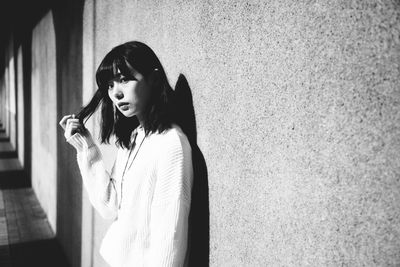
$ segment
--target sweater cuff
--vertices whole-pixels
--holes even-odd
[[[91,147],[96,145],[95,144],[91,135],[88,133],[84,135],[81,135],[83,134],[77,132],[69,138],[66,141],[74,147],[77,151],[78,152],[84,152],[82,151],[87,150]]]

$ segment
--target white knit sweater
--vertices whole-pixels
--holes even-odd
[[[176,124],[170,129],[160,134],[156,133],[148,135],[143,141],[145,134],[142,128],[137,129],[138,134],[135,147],[129,158],[129,150],[119,148],[111,176],[105,169],[99,148],[94,143],[90,133],[82,134],[76,133],[67,141],[77,149],[77,158],[83,181],[84,186],[88,193],[90,201],[97,211],[105,218],[114,218],[114,221],[108,230],[102,242],[100,252],[107,263],[114,267],[133,266],[184,266],[187,247],[188,224],[193,176],[191,148],[186,136]],[[122,175],[128,159],[127,169],[122,182]]]

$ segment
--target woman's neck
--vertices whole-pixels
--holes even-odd
[[[144,129],[144,116],[139,114],[137,115],[136,116],[139,122],[141,128],[142,126]]]

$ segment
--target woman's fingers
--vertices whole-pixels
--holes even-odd
[[[65,126],[67,126],[72,123],[76,123],[80,124],[79,120],[77,119],[68,118],[65,123]]]
[[[63,117],[59,123],[60,126],[65,130],[67,122],[68,119],[72,117],[72,115],[67,115]]]
[[[81,132],[83,129],[84,127],[79,123],[74,122],[70,123],[70,125],[72,132],[77,132],[75,131]]]
[[[73,123],[77,123],[80,124],[79,120],[78,119],[74,119],[70,118],[71,119],[67,119],[67,124]]]
[[[73,125],[81,126],[82,124],[78,121],[74,121],[70,120],[69,119],[68,124]]]
[[[64,135],[66,139],[67,139],[77,132],[83,132],[85,128],[79,120],[80,119],[75,118],[75,115],[73,114],[71,115],[67,115],[63,117],[59,123],[60,125],[65,131]]]
[[[82,127],[80,123],[72,121],[72,122],[68,120],[64,135],[67,140],[69,138],[77,132],[80,132],[81,127]]]

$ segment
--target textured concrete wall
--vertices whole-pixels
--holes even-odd
[[[41,20],[33,30],[32,37],[32,71],[31,75],[32,79],[31,91],[32,103],[32,114],[31,118],[32,124],[32,186],[40,203],[47,215],[52,229],[56,232],[57,196],[57,128],[58,124],[57,111],[56,55],[56,45],[54,25],[52,13],[48,12]]]
[[[24,113],[25,113],[24,100],[24,93],[23,70],[23,61],[22,46],[19,46],[17,53],[17,73],[16,71],[17,79],[17,135],[17,146],[18,158],[20,162],[23,167],[25,166],[25,145],[24,126],[24,122],[25,118]]]
[[[61,120],[62,116],[76,112],[82,105],[82,9],[83,2],[79,0],[72,0],[59,2],[58,6],[53,11],[56,35],[57,57],[57,77],[58,105],[57,109],[58,117],[57,121]],[[58,159],[57,163],[58,169],[57,220],[57,238],[61,244],[72,267],[73,266],[80,266],[81,260],[81,245],[91,243],[89,239],[85,240],[81,240],[82,214],[82,184],[80,175],[76,160],[76,150],[67,143],[66,144],[63,130],[56,124],[58,128],[57,144],[58,150]]]
[[[148,43],[159,56],[173,86],[180,72],[186,75],[193,94],[198,130],[198,142],[207,162],[210,194],[210,265],[215,266],[279,266],[400,265],[400,235],[400,189],[400,67],[400,6],[395,1],[328,1],[324,2],[296,1],[283,2],[279,1],[120,1],[116,2],[87,0],[84,8],[83,70],[84,102],[93,91],[94,85],[93,73],[106,52],[119,43],[135,39]],[[98,254],[98,246],[108,222],[104,222],[96,215],[83,218],[83,233],[91,229],[93,244],[85,247],[83,262],[105,267]],[[103,152],[116,151],[110,146],[102,146]],[[108,153],[105,158],[111,165],[113,157]]]

